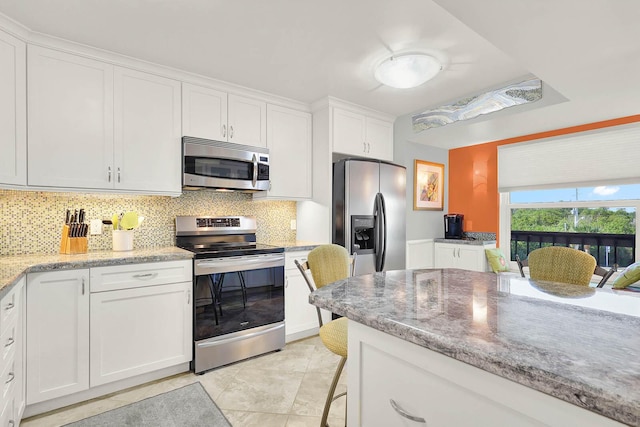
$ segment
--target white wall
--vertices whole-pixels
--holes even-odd
[[[411,114],[397,118],[394,127],[394,162],[405,166],[407,171],[407,188],[406,192],[407,202],[407,240],[428,239],[444,237],[443,216],[448,210],[448,150],[426,146],[426,145],[408,142],[408,138],[413,136],[411,120]],[[415,159],[445,164],[444,193],[444,211],[437,211],[413,210],[414,164]]]

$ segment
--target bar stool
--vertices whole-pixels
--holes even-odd
[[[296,265],[301,272],[311,292],[330,283],[347,278],[355,272],[355,266],[356,254],[351,259],[346,249],[338,245],[333,244],[318,246],[309,253],[307,261],[302,263],[294,261]],[[341,374],[347,360],[347,344],[348,322],[347,318],[342,317],[323,324],[320,309],[316,307],[320,329],[319,334],[322,341],[326,348],[335,354],[339,355],[341,359],[335,372],[326,400],[321,421],[321,427],[326,427],[330,407],[333,401],[347,393],[334,394]],[[314,284],[312,284],[308,275],[310,269]]]

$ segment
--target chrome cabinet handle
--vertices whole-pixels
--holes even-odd
[[[409,414],[401,408],[399,406],[393,399],[390,399],[390,403],[392,407],[397,413],[403,417],[415,422],[422,423],[426,424],[426,420],[424,418],[415,416],[410,414]]]
[[[117,169],[117,182],[120,183],[121,181],[121,171],[119,166]]]
[[[8,384],[14,380],[15,376],[16,375],[12,372],[11,371],[8,375],[9,377],[5,382],[5,384]]]
[[[223,124],[222,127],[222,136],[226,138],[226,125]]]
[[[230,138],[233,138],[234,132],[233,126],[230,126],[229,135]]]
[[[363,142],[363,150],[366,154],[367,150],[366,142]]]
[[[155,277],[159,273],[148,273],[144,274],[137,274],[133,275],[133,278],[140,279],[147,279]]]
[[[112,175],[111,171],[111,167],[109,165],[108,170],[108,182],[111,182],[111,175]]]
[[[14,338],[12,337],[10,337],[7,341],[6,345],[5,343],[5,348],[7,348],[14,344],[15,342]]]
[[[15,306],[13,302],[8,303],[5,307],[5,310],[8,311],[14,308]]]
[[[85,293],[85,279],[83,276],[82,281],[82,295],[86,294]]]
[[[191,290],[189,290],[191,289],[187,290],[187,305],[190,305],[191,299]]]

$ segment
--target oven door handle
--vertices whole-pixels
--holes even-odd
[[[196,275],[250,270],[275,267],[284,266],[284,255],[278,255],[276,256],[270,256],[266,257],[262,256],[235,258],[237,257],[232,257],[221,259],[196,261],[195,265]],[[203,273],[199,270],[207,270]]]

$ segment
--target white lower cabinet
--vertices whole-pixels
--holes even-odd
[[[91,386],[96,386],[178,364],[191,361],[191,334],[186,333],[191,329],[191,282],[179,283],[91,294],[91,303],[90,358],[91,362],[90,377]]]
[[[27,278],[27,404],[34,404],[89,390],[106,384],[190,362],[192,355],[192,260],[180,260],[152,263],[133,264],[86,269],[30,273]]]
[[[485,253],[485,249],[496,248],[495,244],[473,245],[435,242],[434,247],[435,268],[456,268],[474,271],[491,271],[489,267]]]
[[[192,333],[192,307],[191,300],[192,278],[191,260],[91,268],[91,275],[90,382],[92,387],[191,361]]]
[[[27,405],[89,389],[89,269],[34,273],[27,274]]]
[[[461,426],[569,426],[621,426],[617,422],[441,354],[416,345],[355,322],[349,322],[348,417],[347,424],[351,427],[366,426]]]
[[[17,426],[25,408],[24,329],[24,284],[25,280],[21,279],[0,301],[1,316],[0,321],[0,379],[1,383],[0,406],[0,426]]]
[[[316,307],[310,304],[308,300],[310,292],[304,278],[294,262],[296,259],[301,263],[306,262],[309,251],[296,251],[294,252],[285,252],[285,324],[287,341],[291,341],[315,334],[319,327]]]

